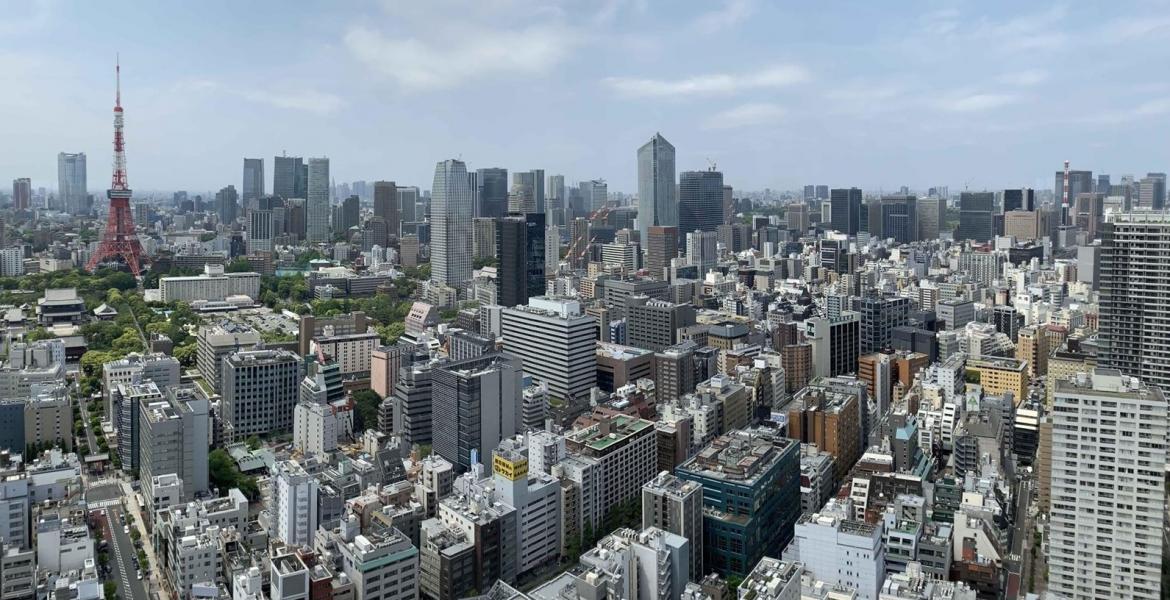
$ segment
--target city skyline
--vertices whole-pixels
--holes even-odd
[[[515,170],[537,167],[575,181],[605,178],[613,191],[635,192],[635,149],[658,130],[678,148],[677,171],[703,170],[710,158],[736,190],[791,190],[811,181],[870,190],[946,185],[953,189],[1047,188],[1060,161],[1115,176],[1165,170],[1167,151],[1155,144],[1137,151],[1132,133],[1157,138],[1167,134],[1170,103],[1159,98],[1166,86],[1145,76],[1163,62],[1170,21],[1140,3],[1099,7],[1055,5],[901,6],[850,5],[848,20],[815,8],[789,8],[742,0],[675,5],[619,1],[590,6],[498,0],[463,11],[419,9],[393,3],[298,7],[284,12],[269,3],[207,10],[180,6],[136,6],[134,10],[44,0],[12,8],[0,22],[11,48],[0,48],[10,87],[0,106],[16,115],[10,135],[23,141],[0,152],[5,181],[30,176],[34,188],[56,188],[56,154],[75,151],[98,157],[88,181],[91,193],[106,188],[101,160],[108,155],[109,65],[118,51],[124,60],[130,172],[140,193],[184,189],[197,193],[239,184],[242,157],[329,156],[336,181],[388,179],[425,188],[435,161],[458,156],[473,169],[500,166]],[[1069,64],[1094,82],[1091,94],[1054,94]],[[268,52],[272,35],[294,35],[306,43],[286,52]],[[268,20],[274,33],[239,36],[252,17]],[[87,44],[79,58],[45,40],[66,38]],[[133,29],[137,39],[107,40],[99,31]],[[454,45],[440,42],[473,28],[478,35]],[[154,31],[146,23],[175,22],[177,32]],[[1102,44],[1075,44],[1085,36]]]

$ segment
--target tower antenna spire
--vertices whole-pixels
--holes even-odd
[[[122,262],[136,277],[140,275],[147,259],[137,236],[130,205],[132,192],[128,185],[126,170],[125,148],[123,130],[123,109],[120,102],[120,55],[116,59],[116,104],[114,108],[114,135],[113,139],[114,159],[112,182],[107,194],[110,201],[108,218],[105,230],[97,247],[87,263],[87,270],[94,271],[103,263],[114,261]]]

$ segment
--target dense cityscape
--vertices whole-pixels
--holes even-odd
[[[738,191],[734,164],[679,171],[670,132],[646,131],[642,146],[624,149],[637,189],[612,191],[604,177],[578,181],[537,168],[483,167],[452,158],[436,161],[432,181],[335,181],[329,157],[250,156],[217,192],[135,192],[126,165],[134,150],[134,97],[124,97],[121,67],[115,68],[111,179],[82,152],[60,152],[55,182],[14,174],[0,207],[0,600],[914,600],[1160,598],[1167,596],[1167,444],[1170,421],[1170,222],[1165,173],[1108,174],[1053,156],[1050,189],[902,188],[893,192],[815,184],[794,190]]]

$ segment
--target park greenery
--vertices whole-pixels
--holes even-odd
[[[247,476],[241,473],[236,463],[224,449],[216,448],[209,453],[208,460],[209,476],[211,484],[219,489],[222,493],[233,488],[238,488],[251,502],[259,499],[259,489],[255,477]]]

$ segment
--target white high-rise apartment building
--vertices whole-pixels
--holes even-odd
[[[637,151],[638,172],[638,227],[642,241],[649,239],[647,234],[649,226],[679,226],[677,185],[675,165],[675,148],[661,134],[657,133]]]
[[[1114,369],[1097,368],[1090,374],[1081,372],[1072,378],[1054,381],[1054,409],[1052,413],[1050,536],[1048,542],[1049,592],[1056,597],[1072,599],[1113,598],[1154,599],[1160,596],[1168,404],[1160,388],[1147,385]]]
[[[273,466],[273,503],[276,514],[277,534],[286,544],[293,547],[313,545],[313,535],[317,528],[318,515],[317,510],[318,483],[315,477],[307,473],[300,464],[292,461],[280,461]]]
[[[563,399],[587,397],[596,383],[595,318],[583,313],[580,302],[575,300],[543,297],[529,298],[529,304],[503,309],[502,314],[502,329],[505,351],[521,358],[524,371],[538,381],[548,385],[550,395]]]
[[[56,205],[50,208],[57,208],[73,214],[78,214],[87,207],[87,178],[86,155],[82,153],[58,153],[58,196],[56,200]]]
[[[431,212],[432,227],[431,244],[431,281],[457,288],[466,286],[471,277],[472,265],[472,220],[475,193],[470,184],[465,163],[458,160],[450,159],[437,163],[432,187]]]
[[[1100,314],[1100,340],[1099,365],[1121,370],[1126,375],[1138,377],[1144,382],[1170,389],[1170,355],[1165,351],[1170,345],[1170,297],[1164,292],[1170,283],[1170,215],[1161,211],[1141,211],[1129,213],[1112,213],[1104,226],[1099,260]]]
[[[329,158],[309,158],[308,163],[308,173],[306,207],[306,239],[310,242],[327,242],[330,238],[330,216],[331,212]]]
[[[0,276],[7,277],[19,276],[24,274],[24,249],[21,247],[0,248]]]

